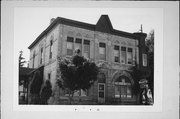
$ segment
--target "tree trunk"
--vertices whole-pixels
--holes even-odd
[[[73,93],[75,92],[71,91],[69,93],[69,103],[71,106],[73,99]]]
[[[81,100],[80,98],[81,96],[81,88],[79,91],[78,103],[79,104]]]

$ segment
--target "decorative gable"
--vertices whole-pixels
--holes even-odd
[[[101,16],[97,23],[95,27],[95,30],[98,31],[107,33],[111,33],[113,29],[112,25],[108,16],[109,15],[101,15]]]

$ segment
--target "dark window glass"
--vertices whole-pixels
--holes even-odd
[[[105,48],[106,47],[105,43],[99,43],[99,47],[104,47]]]
[[[82,39],[76,38],[75,43],[80,43],[81,44],[82,43]]]
[[[89,45],[90,45],[90,41],[88,40],[84,40],[84,44]]]
[[[114,49],[115,50],[119,50],[119,46],[116,46],[115,44]]]
[[[121,47],[121,51],[126,51],[126,47]]]
[[[67,42],[74,42],[74,38],[72,37],[67,37]]]
[[[104,92],[99,92],[99,96],[100,98],[104,98]]]
[[[99,85],[99,89],[100,91],[104,91],[104,85],[100,84]]]

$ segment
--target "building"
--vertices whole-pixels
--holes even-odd
[[[133,94],[132,88],[135,81],[140,79],[134,79],[129,72],[129,69],[137,64],[139,69],[143,71],[147,71],[148,65],[146,50],[145,41],[147,34],[140,32],[134,33],[130,33],[113,29],[111,22],[108,15],[102,15],[98,21],[95,25],[81,22],[59,17],[51,19],[50,24],[37,38],[28,48],[30,49],[30,57],[29,68],[38,68],[44,65],[44,72],[43,76],[44,80],[50,80],[52,84],[52,88],[54,92],[57,92],[56,80],[59,75],[58,72],[58,57],[69,57],[73,56],[75,49],[80,49],[83,56],[92,60],[100,67],[100,72],[98,76],[98,80],[86,93],[82,93],[82,97],[87,97],[88,99],[98,103],[109,104],[123,104],[130,103],[134,104],[138,101],[137,99],[137,95]],[[60,97],[65,95],[64,91],[60,91],[59,96]],[[141,77],[146,79],[146,76]]]

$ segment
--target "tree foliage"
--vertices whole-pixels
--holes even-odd
[[[131,68],[131,74],[133,78],[134,80],[135,78],[134,83],[134,84],[132,88],[134,88],[132,90],[134,94],[139,94],[140,93],[140,89],[139,80],[140,80],[142,76],[142,71],[137,67],[137,63],[135,66]]]
[[[150,76],[148,77],[149,87],[151,90],[153,95],[154,93],[154,89],[153,91],[154,87],[154,30],[152,30],[149,34],[147,38],[146,39],[146,44],[148,52],[148,56],[149,66],[150,72]]]
[[[30,93],[33,94],[39,94],[41,89],[41,86],[43,82],[43,77],[41,75],[39,70],[37,70],[33,76],[32,81],[30,85]]]
[[[23,67],[26,62],[24,56],[23,58],[23,53],[22,49],[19,53],[19,74],[20,72],[20,68]],[[27,87],[27,77],[21,77],[23,76],[19,77],[19,86],[23,85],[26,89]]]
[[[47,100],[51,97],[52,93],[52,89],[50,88],[52,88],[51,83],[48,79],[47,81],[46,79],[44,87],[42,89],[41,94],[40,92],[41,102],[43,104],[47,104]]]
[[[25,59],[22,55],[23,55],[23,52],[22,49],[19,53],[19,67],[23,67],[26,62]]]
[[[81,89],[84,90],[86,90],[90,88],[93,83],[97,80],[98,68],[95,63],[88,60],[81,56],[77,55],[75,55],[71,60],[63,59],[60,60],[59,66],[61,74],[62,81],[59,81],[58,84],[59,85],[65,89],[69,89],[68,90],[70,94],[71,92],[72,96],[74,92]]]

